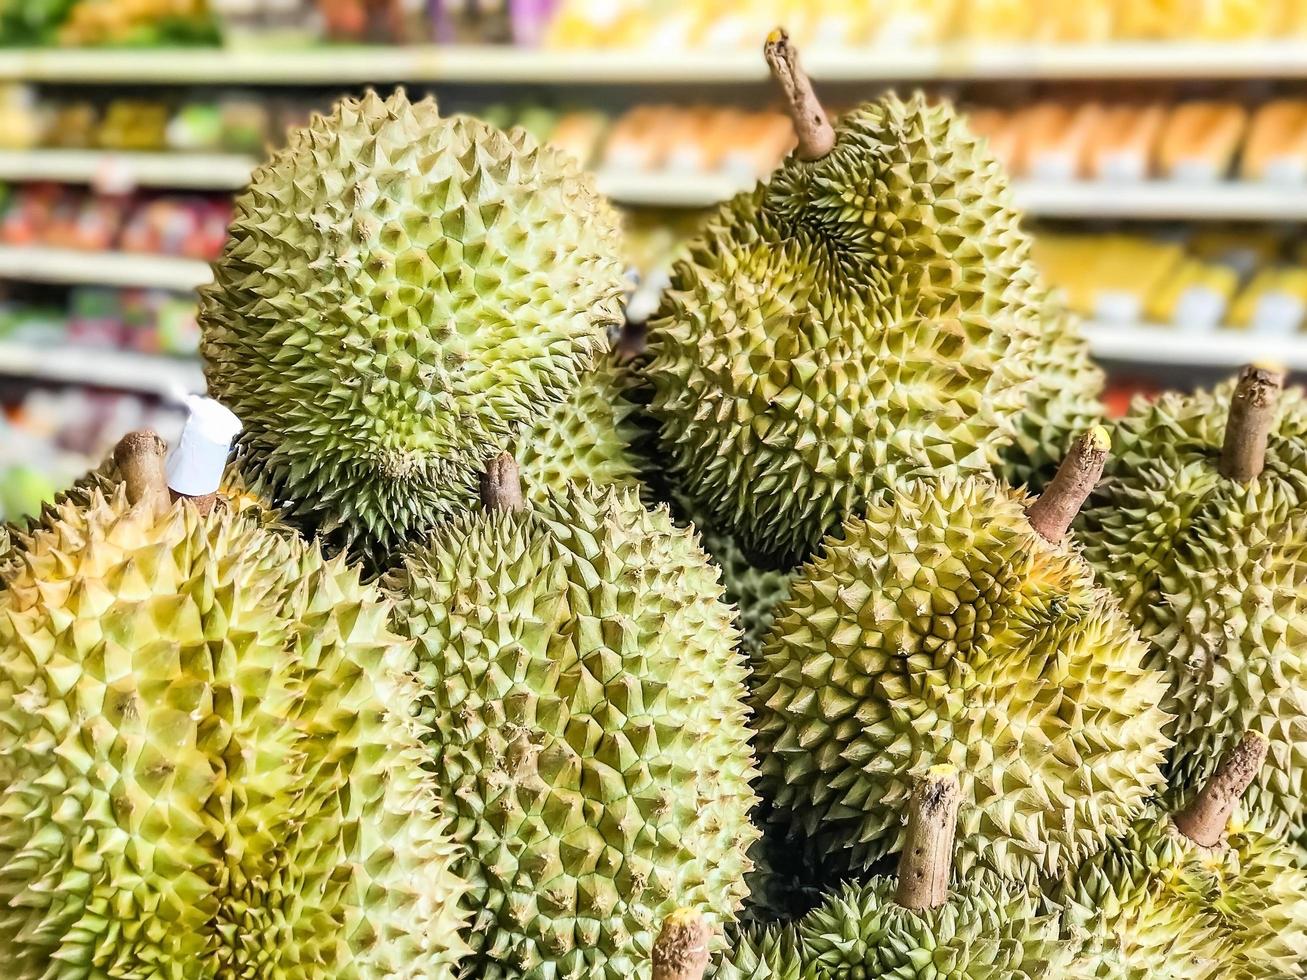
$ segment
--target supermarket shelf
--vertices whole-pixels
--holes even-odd
[[[191,259],[112,252],[97,252],[35,246],[0,246],[0,279],[63,284],[91,284],[107,286],[153,288],[187,293],[211,280],[211,269],[207,263]]]
[[[599,190],[617,204],[683,208],[711,207],[753,186],[755,180],[745,180],[721,174],[622,173],[600,170],[596,175]]]
[[[1231,329],[1223,329],[1210,332],[1187,332],[1176,328],[1151,325],[1123,325],[1088,323],[1084,329],[1094,355],[1098,358],[1135,363],[1171,364],[1188,366],[1231,367],[1262,360],[1278,363],[1292,370],[1307,370],[1307,336],[1291,337],[1275,337]]]
[[[202,371],[197,360],[103,349],[83,349],[65,346],[52,348],[0,341],[0,375],[17,376],[53,382],[82,384],[115,389],[174,399],[187,393],[204,391],[205,385]]]
[[[1014,181],[1012,190],[1018,206],[1030,213],[1052,217],[1159,219],[1264,220],[1307,220],[1307,186],[1280,186],[1247,182],[1188,183],[1165,181],[1126,183]]]
[[[35,149],[22,151],[0,149],[0,180],[19,181],[50,181],[91,184],[99,188],[121,192],[140,186],[195,189],[232,190],[244,187],[257,163],[253,157],[236,154],[218,154],[147,152],[128,153],[91,150]]]
[[[609,83],[723,83],[764,81],[767,72],[758,50],[694,52],[676,56],[653,50],[609,51],[516,49],[510,46],[457,45],[393,47],[327,47],[280,51],[259,48],[123,50],[19,50],[0,53],[0,79],[58,82],[219,83],[307,85],[411,81],[584,84]],[[995,78],[1076,78],[1307,77],[1307,43],[1299,39],[1256,42],[1127,42],[1079,45],[952,45],[916,50],[894,47],[841,50],[813,48],[804,52],[805,67],[819,81],[849,81]]]

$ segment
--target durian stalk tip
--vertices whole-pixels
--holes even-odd
[[[898,880],[895,900],[900,906],[918,911],[936,908],[947,901],[961,791],[956,767],[950,766],[935,766],[916,782],[910,799],[905,840],[898,867]]]
[[[1265,759],[1269,746],[1267,739],[1256,731],[1246,731],[1236,746],[1227,754],[1210,778],[1187,807],[1172,816],[1172,824],[1181,834],[1202,847],[1215,847],[1223,840],[1230,818],[1243,794],[1255,779]]]
[[[114,463],[125,485],[129,503],[134,507],[140,506],[158,513],[165,509],[168,503],[165,467],[166,444],[159,435],[152,430],[144,429],[128,433],[117,444],[113,452]]]
[[[518,465],[512,453],[504,452],[489,460],[486,471],[481,476],[481,496],[483,504],[488,511],[518,512],[526,508]]]
[[[814,161],[823,158],[831,151],[835,143],[835,132],[813,89],[810,80],[799,64],[798,51],[790,42],[786,30],[778,27],[769,34],[764,45],[764,55],[772,75],[782,90],[797,140],[797,154],[801,160]]]
[[[1264,468],[1270,431],[1274,422],[1280,393],[1286,377],[1281,367],[1254,363],[1242,367],[1230,404],[1219,467],[1220,473],[1227,478],[1245,484],[1256,478]]]
[[[678,908],[666,917],[652,951],[652,980],[701,980],[709,962],[709,943],[712,931],[706,917],[692,909]]]
[[[958,772],[957,767],[951,764],[945,763],[931,766],[927,773],[931,777],[943,777],[956,776]]]
[[[1110,436],[1102,426],[1095,426],[1074,441],[1054,477],[1037,500],[1027,510],[1027,516],[1033,529],[1046,540],[1055,545],[1063,539],[1082,506],[1101,478],[1110,447]]]

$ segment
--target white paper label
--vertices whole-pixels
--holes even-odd
[[[667,170],[677,173],[686,174],[695,174],[702,173],[706,168],[706,162],[703,148],[697,145],[684,143],[675,147],[668,155],[665,166]]]
[[[232,441],[243,427],[235,415],[215,400],[199,396],[190,396],[187,400],[190,413],[175,450],[167,461],[166,472],[169,489],[188,496],[202,496],[216,491],[219,487]]]
[[[1252,317],[1252,326],[1256,332],[1265,334],[1288,335],[1296,333],[1301,326],[1307,306],[1299,296],[1277,290],[1269,290],[1258,297]]]
[[[1096,176],[1102,180],[1120,182],[1138,182],[1146,179],[1148,175],[1148,162],[1146,154],[1132,150],[1118,150],[1103,154],[1098,159]]]
[[[1282,155],[1267,160],[1261,175],[1262,181],[1272,184],[1281,185],[1298,185],[1307,181],[1307,155]]]
[[[1227,298],[1222,294],[1206,286],[1191,286],[1184,290],[1179,297],[1174,315],[1174,323],[1181,331],[1199,333],[1208,332],[1217,328],[1223,321],[1227,305]]]
[[[1222,179],[1224,175],[1224,167],[1219,168],[1214,161],[1203,158],[1189,158],[1176,161],[1171,168],[1169,175],[1171,179],[1185,183],[1209,183],[1216,182]]]
[[[1100,290],[1095,294],[1094,311],[1095,319],[1105,323],[1122,324],[1134,324],[1140,322],[1142,305],[1141,297],[1135,293],[1121,290]]]
[[[1060,151],[1045,151],[1034,157],[1030,165],[1031,176],[1036,179],[1062,183],[1073,181],[1077,176],[1077,165],[1071,154]]]

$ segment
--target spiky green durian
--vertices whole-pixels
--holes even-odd
[[[254,489],[284,506],[289,517],[381,565],[395,549],[475,500],[476,474],[526,426],[563,399],[607,344],[606,330],[619,316],[623,283],[616,218],[572,160],[516,130],[506,133],[468,117],[441,117],[433,100],[410,103],[400,91],[388,99],[346,100],[290,137],[288,145],[255,173],[250,188],[238,199],[229,241],[201,298],[202,351],[210,391],[241,417],[243,465]]]
[[[989,472],[1013,437],[1016,414],[1027,404],[1041,322],[1036,272],[1000,167],[948,105],[888,96],[845,114],[832,133],[833,147],[816,159],[799,148],[765,184],[724,204],[675,264],[670,288],[650,329],[648,377],[656,389],[650,408],[661,424],[661,441],[678,481],[712,525],[732,535],[754,563],[771,567],[792,567],[879,489],[946,470],[969,474]]]
[[[1064,871],[1130,825],[1161,780],[1160,765],[1171,742],[1160,732],[1168,717],[1158,706],[1166,691],[1162,674],[1142,667],[1146,648],[1071,546],[1044,540],[1026,516],[1029,497],[983,478],[947,476],[877,495],[868,502],[865,517],[851,519],[823,544],[824,555],[800,569],[762,651],[757,726],[763,793],[807,835],[861,867],[903,845],[900,812],[916,775],[939,763],[952,763],[961,772],[963,798],[958,868],[964,874],[979,864],[1027,881]]]
[[[1172,688],[1164,706],[1175,716],[1171,782],[1193,790],[1210,775],[1212,766],[1248,728],[1262,732],[1270,742],[1269,758],[1244,801],[1250,817],[1275,834],[1294,833],[1307,840],[1307,405],[1300,391],[1285,392],[1271,427],[1260,474],[1247,481],[1223,475],[1222,450],[1233,386],[1224,385],[1209,393],[1165,395],[1152,404],[1139,403],[1114,431],[1117,450],[1103,485],[1079,521],[1086,555],[1120,599],[1150,647],[1152,664],[1166,672]]]
[[[467,888],[451,867],[455,855],[411,718],[416,690],[405,671],[410,648],[387,628],[389,605],[342,560],[325,561],[317,547],[261,528],[257,513],[221,506],[203,518],[188,501],[161,512],[95,491],[48,512],[24,541],[22,560],[0,566],[0,957],[8,980],[74,977],[110,980],[201,980],[242,976],[262,980],[362,980],[451,978],[464,950],[458,904]]]
[[[1151,809],[1126,832],[1089,860],[1056,889],[1067,934],[1084,942],[1072,977],[1111,980],[1286,980],[1303,977],[1307,968],[1307,872],[1295,864],[1293,852],[1283,841],[1237,819],[1211,846],[1193,839],[1193,820]],[[1239,795],[1226,792],[1223,798],[1232,809]],[[1213,819],[1224,822],[1225,816],[1217,810]]]
[[[625,397],[626,377],[621,367],[610,358],[605,358],[594,370],[587,372],[567,399],[551,409],[547,415],[523,431],[517,439],[515,453],[527,498],[538,505],[546,502],[550,494],[561,492],[569,483],[590,482],[603,486],[637,486],[641,466],[631,446],[636,438],[632,419],[637,407]]]
[[[711,974],[714,980],[813,980],[812,971],[805,972],[799,953],[797,933],[793,925],[746,932],[732,942],[731,947]]]
[[[473,883],[473,971],[484,980],[613,980],[649,977],[651,945],[663,916],[684,905],[729,921],[743,900],[748,848],[758,833],[749,823],[754,768],[745,721],[744,671],[718,575],[689,529],[675,528],[666,509],[645,510],[634,490],[581,485],[523,513],[492,507],[443,526],[384,580],[398,598],[397,630],[417,640],[418,673],[424,689],[420,718],[443,799],[456,817],[455,837],[469,849],[460,871]]]
[[[1080,332],[1078,319],[1056,295],[1048,294],[1041,307],[1043,327],[1034,355],[1034,381],[1024,408],[1017,416],[1013,443],[1001,450],[998,474],[1011,486],[1027,486],[1034,491],[1040,490],[1052,476],[1067,444],[1075,434],[1101,422],[1105,411],[1099,399],[1105,380],[1103,372],[1092,360],[1087,342]]]

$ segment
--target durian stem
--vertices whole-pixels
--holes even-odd
[[[906,839],[899,861],[896,901],[900,906],[919,911],[935,908],[947,902],[957,818],[961,800],[959,780],[954,766],[934,766],[927,775],[917,781],[910,800]]]
[[[1110,437],[1103,427],[1095,426],[1072,443],[1070,450],[1053,478],[1040,496],[1027,510],[1027,516],[1034,530],[1048,541],[1055,544],[1061,541],[1087,498],[1101,478],[1110,446]]]
[[[525,509],[525,505],[518,465],[511,453],[505,452],[489,461],[486,471],[481,478],[481,500],[488,511],[497,511],[515,512]]]
[[[652,951],[652,980],[701,980],[707,967],[709,959],[708,946],[711,930],[705,917],[690,909],[680,908],[667,916]]]
[[[1259,475],[1264,467],[1269,432],[1273,423],[1279,394],[1284,384],[1284,373],[1275,367],[1251,364],[1241,369],[1229,410],[1219,470],[1224,477],[1246,484]]]
[[[215,492],[199,496],[186,495],[170,489],[169,494],[170,500],[175,502],[182,499],[189,500],[201,516],[209,515],[217,501],[219,495]]]
[[[1173,815],[1172,822],[1178,831],[1195,843],[1205,847],[1214,847],[1223,839],[1228,821],[1240,798],[1255,778],[1267,754],[1268,743],[1265,737],[1253,731],[1248,731],[1222,761],[1210,779],[1186,808]]]
[[[155,513],[160,513],[167,509],[169,499],[164,461],[167,448],[166,443],[153,430],[139,430],[128,433],[120,440],[113,452],[113,459],[127,490],[128,501],[133,507],[144,505]]]
[[[797,155],[805,161],[814,161],[825,157],[835,145],[835,133],[809,79],[800,66],[797,49],[791,45],[786,30],[778,27],[769,34],[764,46],[764,55],[773,77],[782,89],[798,140]]]

